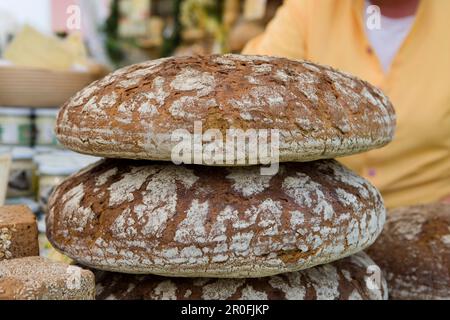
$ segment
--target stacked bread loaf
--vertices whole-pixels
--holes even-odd
[[[167,58],[126,67],[87,87],[71,99],[60,111],[56,128],[59,141],[74,151],[108,158],[67,179],[55,190],[50,200],[46,234],[55,247],[79,263],[104,272],[98,272],[99,297],[169,299],[356,299],[386,299],[386,286],[382,277],[377,288],[369,285],[374,263],[362,251],[373,243],[383,228],[385,211],[382,199],[376,188],[332,159],[380,147],[391,141],[395,126],[395,115],[391,104],[382,92],[365,82],[330,68],[306,62],[260,56],[217,55],[200,57]],[[247,148],[240,155],[233,146],[231,162],[214,162],[225,148],[218,138],[196,144],[200,124],[200,137],[214,130],[226,137],[230,130],[271,132],[271,142],[278,139],[276,157],[271,159],[277,170],[270,175],[263,174],[264,162]],[[180,141],[173,137],[192,137],[187,144],[194,153],[182,157],[184,164],[171,163]]]

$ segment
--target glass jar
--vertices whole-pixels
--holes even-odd
[[[0,145],[19,146],[31,146],[32,142],[33,125],[32,120],[32,109],[10,108],[0,107]]]
[[[55,108],[56,109],[37,109],[35,112],[36,138],[35,142],[36,146],[57,146],[57,141],[55,133],[55,128],[57,115],[59,110]]]
[[[12,156],[12,161],[9,175],[7,193],[7,198],[30,197],[34,197],[36,189],[36,166],[33,160],[34,152],[33,148],[21,147],[10,148]]]
[[[44,166],[40,166],[38,173],[39,177],[38,190],[38,201],[43,212],[47,214],[47,209],[48,201],[55,188],[61,183],[70,175],[69,170],[64,168],[60,168],[43,165]]]

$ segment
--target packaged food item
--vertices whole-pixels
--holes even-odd
[[[8,183],[9,172],[10,168],[11,158],[10,154],[0,154],[0,206],[3,205],[6,197],[6,194]]]
[[[32,110],[27,108],[28,109],[12,108],[0,107],[0,145],[21,146],[30,146],[32,142]]]
[[[57,141],[56,136],[54,130],[58,111],[57,107],[52,109],[37,109],[35,112],[36,137],[35,144],[38,146],[57,146]]]
[[[16,147],[12,148],[0,148],[0,154],[12,154],[12,161],[9,175],[7,191],[7,198],[30,197],[34,197],[36,188],[36,167],[33,161],[34,151],[32,148],[22,147]]]

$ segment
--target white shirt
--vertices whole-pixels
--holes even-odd
[[[368,39],[379,59],[384,71],[388,72],[393,61],[397,53],[401,47],[405,39],[411,30],[415,19],[415,15],[409,16],[402,18],[391,18],[381,15],[380,28],[369,28],[368,23],[365,23],[365,28]],[[369,17],[367,8],[371,5],[370,0],[366,0],[365,15],[365,21],[367,22],[370,17]]]

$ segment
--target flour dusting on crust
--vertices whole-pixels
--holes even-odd
[[[48,221],[48,238],[57,248],[83,264],[100,269],[132,273],[149,273],[186,276],[207,275],[218,277],[258,277],[299,270],[332,261],[362,250],[371,244],[382,230],[385,212],[381,197],[374,187],[334,161],[282,164],[278,174],[272,177],[260,176],[258,168],[215,168],[213,176],[208,167],[164,165],[159,163],[135,162],[132,166],[128,161],[106,160],[88,170],[67,180],[57,188],[50,201]]]

